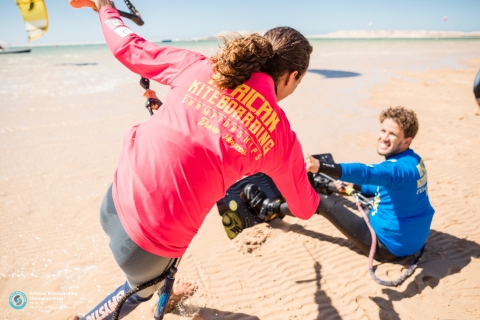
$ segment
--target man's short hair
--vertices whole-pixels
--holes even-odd
[[[405,138],[410,138],[414,139],[419,129],[419,125],[416,113],[412,110],[407,109],[402,106],[397,106],[395,107],[389,107],[388,109],[384,110],[380,113],[380,120],[381,124],[386,118],[394,120],[402,129],[404,133]]]

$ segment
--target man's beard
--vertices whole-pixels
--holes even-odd
[[[388,158],[396,154],[398,154],[402,144],[400,143],[392,148],[390,152],[389,150],[387,154],[386,152],[385,154],[380,151],[378,145],[377,146],[377,153],[380,155],[386,157],[384,158]]]

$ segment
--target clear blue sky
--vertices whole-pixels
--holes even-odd
[[[266,30],[275,26],[286,25],[296,28],[306,35],[322,34],[342,30],[429,30],[452,31],[480,31],[480,0],[347,0],[343,1],[303,0],[252,0],[234,1],[202,0],[133,0],[133,3],[141,13],[146,25],[142,27],[132,26],[133,30],[150,40],[210,36],[225,30],[235,31],[242,30]],[[96,13],[89,9],[74,9],[69,6],[68,0],[46,0],[50,21],[49,31],[45,36],[32,43],[39,44],[49,44],[69,42],[90,42],[103,40]],[[28,43],[23,21],[14,0],[0,0],[0,40],[15,44],[24,44]],[[116,0],[117,7],[126,9],[123,0]],[[443,21],[444,16],[448,16],[448,22]],[[374,25],[369,28],[369,22]]]

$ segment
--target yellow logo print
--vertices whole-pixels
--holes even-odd
[[[427,191],[427,181],[428,183],[426,168],[423,162],[423,160],[422,159],[416,167],[419,173],[420,177],[421,178],[417,180],[417,195],[426,191]]]

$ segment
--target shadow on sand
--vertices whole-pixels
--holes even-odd
[[[339,78],[354,77],[362,75],[360,73],[347,71],[335,70],[314,69],[308,69],[308,72],[322,75],[326,78]]]
[[[446,233],[431,229],[424,255],[414,275],[406,280],[407,286],[405,290],[401,291],[395,288],[383,287],[382,292],[389,298],[379,297],[370,297],[371,300],[378,305],[380,319],[393,319],[397,320],[401,319],[399,314],[395,311],[393,303],[406,298],[411,298],[420,293],[427,287],[435,288],[441,280],[451,275],[458,273],[472,261],[472,258],[480,258],[480,245],[473,241],[462,239]],[[360,250],[355,247],[351,242],[344,238],[334,237],[315,232],[298,225],[293,225],[291,231],[295,232],[323,241],[327,241],[350,249],[358,254],[363,254]],[[388,262],[402,266],[407,266],[412,263],[413,259],[411,256],[394,262]],[[319,289],[317,292],[316,301],[319,295],[325,297],[322,299],[329,299],[323,291]],[[318,287],[321,285],[318,281]],[[322,306],[322,310],[326,307]]]
[[[369,297],[380,307],[380,318],[396,319],[400,319],[399,314],[394,310],[393,302],[400,301],[405,298],[410,298],[420,293],[427,287],[435,288],[439,284],[440,280],[451,275],[458,273],[472,261],[472,258],[480,258],[480,245],[473,241],[458,238],[449,234],[431,229],[423,259],[420,263],[419,268],[420,272],[417,271],[413,279],[409,280],[407,288],[403,291],[387,288],[381,291],[388,296],[388,300],[382,297]]]
[[[315,281],[316,282],[317,290],[315,294],[315,301],[318,306],[318,315],[317,320],[330,319],[341,319],[341,318],[336,308],[332,305],[331,300],[327,295],[322,289],[320,279],[321,281],[321,265],[316,261],[314,266],[316,278],[311,280],[300,280],[295,282],[298,284],[307,283]]]
[[[258,317],[245,314],[241,313],[237,313],[215,310],[217,309],[205,308],[201,308],[200,312],[200,316],[204,319],[208,320],[210,319],[227,320],[231,319],[232,320],[260,320]]]

